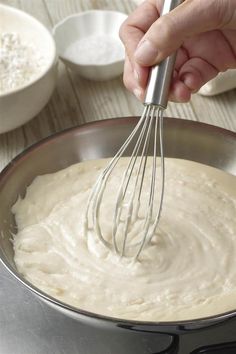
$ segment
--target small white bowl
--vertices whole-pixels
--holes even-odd
[[[0,133],[7,132],[24,124],[39,113],[49,100],[55,87],[56,81],[56,63],[57,59],[55,42],[52,36],[45,26],[33,17],[24,12],[9,6],[0,5],[0,32],[13,32],[18,33],[22,40],[33,44],[46,59],[45,62],[45,68],[34,78],[26,84],[15,89],[0,93]]]
[[[55,26],[53,30],[59,56],[64,63],[72,70],[78,73],[85,78],[92,80],[108,80],[116,77],[122,74],[125,54],[124,48],[119,38],[119,29],[121,25],[127,17],[127,15],[123,13],[114,11],[93,10],[72,15],[66,18]],[[91,43],[91,38],[104,38],[105,35],[107,39],[112,40],[111,44],[114,44],[116,50],[112,51],[108,44],[100,42],[101,47],[97,46],[97,43]],[[103,62],[101,55],[102,47],[103,45],[104,50],[109,56],[105,57]],[[84,51],[82,52],[77,45],[80,41],[80,49],[83,40],[83,45]],[[94,45],[94,47],[88,48],[88,42]],[[106,48],[110,50],[110,53],[105,51]],[[85,53],[85,49],[90,52]],[[100,56],[100,60],[95,61]]]

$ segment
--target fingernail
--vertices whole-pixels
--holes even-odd
[[[143,64],[147,64],[147,65],[153,62],[157,56],[158,52],[157,48],[154,46],[152,42],[148,40],[144,40],[144,41],[140,43],[135,52],[135,58],[139,63]]]
[[[183,83],[191,90],[195,90],[196,88],[194,86],[194,79],[191,73],[186,73],[182,75],[181,78],[180,78]]]
[[[133,91],[134,95],[140,100],[142,96],[142,90],[139,88],[135,88]]]

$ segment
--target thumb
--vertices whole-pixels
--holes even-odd
[[[169,13],[161,17],[153,23],[140,42],[135,53],[135,59],[140,65],[147,66],[151,66],[158,63],[176,50],[181,46],[185,39],[210,30],[226,27],[230,22],[232,15],[232,11],[235,6],[236,1],[228,0],[185,0],[182,4],[178,6]]]

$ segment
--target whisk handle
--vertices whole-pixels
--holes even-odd
[[[160,65],[153,66],[150,72],[146,93],[146,96],[144,102],[145,105],[154,105],[161,106],[164,110],[167,106],[169,91],[169,89],[173,71],[176,57],[176,53],[174,53],[168,57],[159,64]],[[165,0],[161,14],[164,15],[168,13],[182,2],[182,0]]]

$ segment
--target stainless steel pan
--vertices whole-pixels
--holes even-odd
[[[121,340],[126,339],[122,354],[134,353],[134,337],[128,339],[127,329],[143,335],[135,338],[140,341],[135,348],[135,354],[145,353],[146,347],[150,345],[149,340],[139,339],[146,333],[155,333],[156,353],[184,353],[184,346],[181,349],[182,333],[194,333],[196,342],[201,344],[202,338],[206,338],[206,330],[216,324],[223,324],[223,328],[227,328],[229,320],[235,322],[236,312],[231,312],[200,320],[162,323],[153,323],[121,320],[108,318],[73,308],[56,300],[40,291],[28,282],[18,273],[13,260],[13,249],[11,240],[12,234],[16,231],[14,219],[11,213],[11,207],[19,195],[24,196],[26,188],[36,176],[57,171],[79,161],[113,156],[133,128],[138,118],[134,117],[101,121],[70,129],[61,133],[54,135],[31,147],[14,159],[0,174],[0,258],[9,271],[30,290],[53,307],[69,316],[88,324],[102,328],[106,331],[111,328],[120,334],[120,330],[125,331]],[[180,119],[164,118],[164,146],[165,156],[187,159],[213,166],[226,171],[236,176],[236,133],[205,124]],[[120,354],[114,343],[109,343],[108,337],[107,348],[107,353],[111,353],[108,348],[112,347],[112,354]],[[223,341],[231,341],[235,338],[228,329]],[[214,339],[210,340],[206,344],[217,343],[217,336],[213,335]],[[100,354],[99,346],[96,354]],[[236,333],[236,324],[233,333]],[[105,354],[104,349],[101,354]]]

